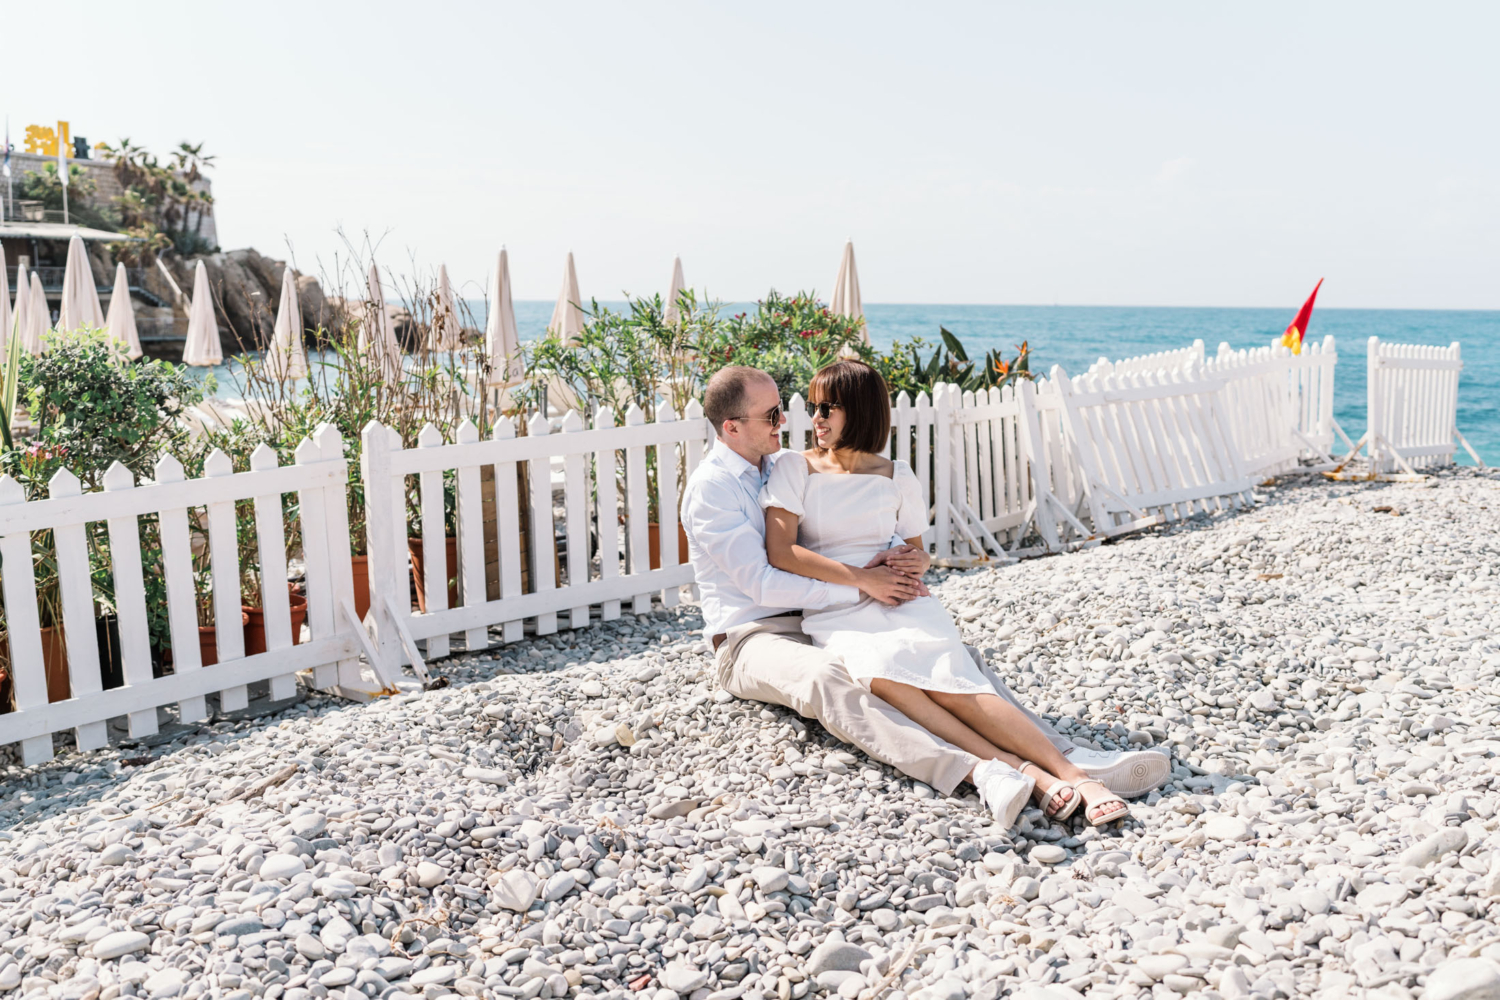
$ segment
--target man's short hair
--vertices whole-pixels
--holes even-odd
[[[704,394],[704,411],[717,436],[722,436],[723,421],[743,417],[748,386],[759,379],[770,379],[769,375],[757,368],[749,366],[727,366],[716,372],[708,381]]]
[[[844,426],[836,447],[883,455],[889,444],[891,417],[889,391],[883,378],[878,371],[864,362],[850,359],[836,362],[819,370],[812,379],[807,400],[811,404],[826,402],[840,404],[844,415]]]

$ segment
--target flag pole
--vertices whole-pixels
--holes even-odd
[[[57,152],[59,180],[62,186],[64,221],[64,225],[69,224],[68,190],[69,184],[67,160],[63,137],[59,128]]]

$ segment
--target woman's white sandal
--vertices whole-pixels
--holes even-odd
[[[1084,816],[1092,826],[1101,827],[1127,818],[1132,814],[1129,805],[1118,795],[1111,791],[1102,781],[1091,777],[1078,782],[1075,787],[1079,789],[1086,784],[1095,784],[1109,793],[1108,797],[1085,808]],[[1096,810],[1109,810],[1102,816],[1095,815]],[[1078,797],[1083,798],[1080,790]]]
[[[1060,780],[1049,790],[1042,793],[1040,808],[1047,819],[1061,823],[1066,821],[1074,814],[1082,800],[1082,796],[1073,784]],[[1062,802],[1054,813],[1049,810],[1065,790],[1070,793],[1068,799]],[[1023,761],[1019,770],[1024,774],[1027,766],[1035,767],[1040,773],[1046,773],[1032,761]]]

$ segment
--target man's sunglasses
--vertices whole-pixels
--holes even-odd
[[[741,416],[730,418],[739,421],[768,421],[777,427],[781,424],[784,418],[782,408],[779,404],[766,415],[762,416]]]
[[[823,401],[813,405],[813,413],[824,420],[828,419],[832,410],[844,408],[840,403]]]

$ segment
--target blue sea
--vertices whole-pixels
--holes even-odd
[[[919,336],[933,344],[943,326],[960,338],[972,358],[996,348],[1011,358],[1020,342],[1030,342],[1033,372],[1043,373],[1058,364],[1071,374],[1081,373],[1102,356],[1115,359],[1188,346],[1201,338],[1210,357],[1224,341],[1235,349],[1265,346],[1280,335],[1296,311],[1292,308],[1196,308],[1160,307],[867,304],[865,310],[872,341],[880,349]],[[1465,365],[1460,378],[1458,427],[1487,464],[1500,464],[1500,311],[1318,309],[1314,312],[1308,333],[1311,341],[1334,335],[1339,356],[1335,379],[1335,417],[1351,439],[1357,440],[1365,430],[1367,340],[1373,335],[1387,341],[1445,346],[1459,341]],[[542,335],[552,314],[552,301],[522,301],[515,304],[517,322],[523,341]],[[469,302],[476,324],[484,326],[484,302]],[[752,306],[730,303],[722,307],[725,313],[744,311]],[[1459,448],[1457,461],[1473,464],[1467,453]],[[599,303],[619,309],[623,303]]]

